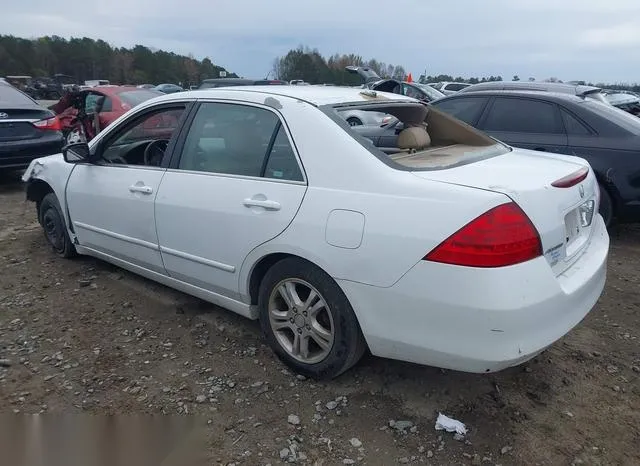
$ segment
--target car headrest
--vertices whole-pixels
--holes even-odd
[[[397,144],[400,149],[410,149],[421,150],[431,145],[431,139],[426,129],[420,126],[404,128],[398,135]]]

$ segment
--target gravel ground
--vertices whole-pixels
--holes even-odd
[[[55,258],[46,246],[31,203],[27,203],[17,176],[2,176],[0,183],[0,410],[4,413],[166,414],[191,417],[200,446],[190,450],[198,464],[391,464],[617,464],[640,464],[640,332],[640,228],[632,225],[613,230],[607,289],[594,311],[570,334],[527,365],[488,375],[473,375],[418,366],[366,356],[355,368],[331,383],[308,381],[287,371],[263,343],[257,324],[198,300],[140,278],[105,263],[87,257],[69,261]],[[462,439],[433,429],[439,411],[467,424],[469,433]]]

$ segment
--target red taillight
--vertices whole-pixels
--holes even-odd
[[[542,255],[542,247],[539,235],[535,227],[525,213],[513,201],[493,208],[475,219],[456,232],[425,256],[424,260],[462,266],[491,268],[513,265],[533,259]]]
[[[561,188],[566,188],[571,187],[583,181],[588,175],[589,171],[589,167],[584,167],[579,170],[571,174],[559,179],[550,184],[554,187]]]
[[[33,121],[33,125],[37,128],[43,130],[62,131],[62,125],[60,120],[56,116],[51,118],[34,122]]]

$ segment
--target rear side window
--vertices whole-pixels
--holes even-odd
[[[483,125],[483,130],[489,131],[552,134],[560,134],[565,133],[561,123],[558,110],[554,104],[530,99],[508,98],[500,98],[496,98]]]
[[[298,163],[294,152],[283,125],[279,125],[278,132],[275,138],[274,143],[268,158],[263,177],[275,179],[282,179],[294,181],[304,181],[303,176]]]
[[[248,105],[206,102],[200,106],[187,135],[178,169],[222,174],[226,174],[296,181],[303,181],[302,173],[288,138],[277,115],[269,110]]]
[[[589,135],[591,134],[588,128],[583,124],[575,117],[566,111],[565,110],[561,110],[563,120],[567,134],[572,135]]]
[[[433,103],[437,108],[473,126],[478,120],[485,106],[488,99],[483,97],[467,97],[463,98],[451,99]]]

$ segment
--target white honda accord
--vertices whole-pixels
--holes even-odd
[[[469,372],[492,372],[528,361],[571,330],[595,305],[605,284],[609,237],[598,211],[598,185],[591,167],[581,158],[516,150],[429,106],[404,96],[350,88],[303,86],[272,86],[216,89],[172,94],[149,100],[122,116],[88,144],[71,144],[61,154],[34,160],[24,175],[28,199],[36,203],[38,219],[54,252],[66,258],[79,254],[94,256],[252,319],[259,319],[265,336],[275,353],[296,372],[317,378],[332,378],[353,366],[367,349],[374,355]],[[392,146],[362,137],[340,116],[346,109],[382,113],[401,120],[401,129]]]

